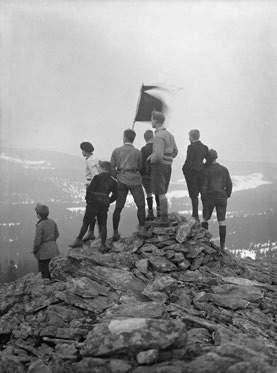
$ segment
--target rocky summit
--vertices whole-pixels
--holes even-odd
[[[0,373],[11,373],[174,373],[277,373],[277,280],[274,263],[256,262],[250,259],[237,259],[229,253],[221,254],[207,231],[194,222],[176,214],[171,214],[169,227],[149,227],[149,238],[143,239],[135,235],[110,244],[110,250],[104,254],[99,251],[100,243],[97,239],[79,249],[70,250],[67,256],[54,258],[50,264],[52,280],[44,280],[38,275],[30,274],[12,283],[0,287]]]

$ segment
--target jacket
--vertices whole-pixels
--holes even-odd
[[[218,163],[213,163],[204,169],[203,176],[202,195],[203,199],[215,198],[216,199],[226,199],[230,197],[232,192],[232,181],[228,169]]]
[[[102,172],[94,177],[88,187],[86,193],[86,202],[88,203],[101,202],[108,207],[110,203],[114,202],[116,200],[118,191],[117,185],[117,181],[107,172]]]
[[[36,230],[33,247],[33,251],[36,256],[38,260],[47,260],[59,255],[59,250],[56,241],[59,236],[59,233],[57,225],[54,220],[48,218],[45,219],[41,219],[37,222],[36,226]]]
[[[182,169],[184,174],[185,175],[189,174],[192,171],[198,171],[196,172],[202,171],[205,164],[202,160],[206,159],[206,164],[209,160],[208,146],[204,145],[201,141],[197,141],[192,143],[187,147],[187,154],[185,162]]]
[[[117,177],[118,181],[124,184],[129,185],[140,185],[142,181],[140,172],[142,165],[141,153],[139,149],[136,149],[133,145],[129,143],[125,143],[124,145],[120,147],[115,149],[112,153],[111,160],[111,165],[112,169],[116,170]]]
[[[174,137],[166,128],[162,127],[155,131],[155,135],[153,141],[153,152],[151,156],[151,164],[161,163],[164,164],[171,165],[173,161],[173,159],[177,156],[178,152],[177,146]]]

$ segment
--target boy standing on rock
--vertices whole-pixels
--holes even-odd
[[[99,172],[98,164],[98,160],[93,156],[94,149],[93,145],[89,142],[82,142],[80,145],[81,152],[85,159],[85,184],[86,188],[88,187],[92,180],[94,176],[98,174]],[[84,241],[93,240],[95,239],[94,230],[96,221],[95,217],[94,220],[90,222],[90,229],[87,235],[84,239]]]
[[[48,206],[38,203],[35,208],[38,220],[36,227],[36,231],[34,241],[33,249],[33,253],[38,261],[39,272],[41,272],[43,278],[50,278],[49,265],[50,260],[54,257],[59,255],[58,247],[56,241],[59,236],[58,228],[56,222],[48,217],[49,213],[49,209]]]
[[[154,135],[152,130],[148,130],[144,132],[144,137],[146,144],[141,148],[142,160],[142,168],[141,172],[142,176],[142,183],[145,190],[148,210],[148,214],[146,220],[154,220],[153,207],[153,198],[151,188],[151,167],[149,157],[152,153],[153,149],[153,139]],[[155,195],[156,204],[157,212],[157,217],[160,217],[160,205],[158,195]]]
[[[174,137],[164,126],[165,117],[163,113],[156,111],[152,111],[152,127],[155,128],[155,135],[153,141],[153,153],[149,157],[151,165],[151,189],[153,194],[158,195],[160,206],[160,219],[155,224],[163,226],[168,226],[168,202],[166,196],[168,189],[171,176],[171,172],[173,159],[177,156],[178,152]]]
[[[99,174],[94,176],[91,182],[87,188],[86,196],[86,200],[87,204],[82,226],[79,235],[71,246],[73,248],[77,247],[82,246],[83,242],[82,239],[86,233],[88,228],[91,221],[97,217],[100,232],[102,247],[102,251],[106,251],[107,225],[107,221],[108,211],[109,205],[115,201],[117,197],[117,183],[115,179],[111,176],[111,167],[110,162],[103,162],[99,161]]]
[[[118,188],[118,196],[116,201],[116,205],[113,216],[113,240],[115,241],[119,240],[120,236],[118,230],[121,212],[124,207],[129,190],[130,191],[137,207],[137,215],[139,223],[138,233],[142,236],[146,235],[145,222],[145,199],[142,184],[141,170],[142,166],[142,161],[141,152],[132,145],[137,134],[131,129],[126,129],[123,134],[123,146],[117,148],[112,152],[111,161],[111,166],[117,172]]]
[[[202,196],[203,194],[203,219],[202,226],[208,230],[208,222],[213,212],[214,208],[216,208],[217,219],[218,221],[219,227],[220,247],[222,252],[225,248],[226,230],[226,225],[225,221],[227,205],[227,199],[231,196],[232,190],[232,183],[228,169],[216,162],[217,158],[217,152],[212,149],[209,152],[209,156],[210,162],[209,166],[204,170],[203,177]]]
[[[189,131],[189,136],[190,144],[187,149],[187,157],[182,169],[184,174],[187,185],[189,196],[191,200],[192,204],[192,217],[199,221],[198,208],[198,196],[200,192],[201,194],[203,175],[203,170],[205,163],[202,162],[205,158],[207,163],[208,159],[208,147],[200,141],[200,132],[197,128]]]

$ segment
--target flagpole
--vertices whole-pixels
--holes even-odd
[[[143,82],[142,84],[140,94],[137,101],[136,110],[135,116],[133,122],[132,128],[134,131],[134,125],[135,127],[137,113],[139,105],[143,90],[144,84],[143,86]]]

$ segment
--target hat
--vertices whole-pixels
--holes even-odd
[[[42,218],[47,218],[49,214],[49,210],[48,206],[38,203],[37,203],[35,207],[35,210],[38,215]]]
[[[107,161],[99,161],[99,166],[106,171],[110,173],[111,171],[111,163]]]
[[[218,157],[217,153],[214,149],[210,149],[209,152],[209,157],[211,162],[217,159]]]

